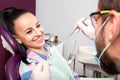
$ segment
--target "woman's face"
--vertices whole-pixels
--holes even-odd
[[[43,27],[42,27],[37,19],[33,14],[29,13],[24,13],[26,14],[21,15],[19,18],[14,21],[14,29],[16,34],[14,35],[15,39],[19,42],[17,43],[24,44],[28,49],[32,50],[36,49],[40,49],[44,44],[45,43],[44,38],[44,31]]]

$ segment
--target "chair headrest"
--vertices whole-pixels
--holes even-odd
[[[0,26],[0,30],[1,36],[0,36],[2,40],[2,44],[4,48],[11,52],[13,54],[14,54],[19,51],[18,50],[17,42],[15,40],[12,36],[12,35],[9,34],[4,28]]]

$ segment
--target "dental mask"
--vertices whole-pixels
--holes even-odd
[[[97,53],[96,44],[94,40],[94,49],[93,53],[95,60],[100,67],[100,61],[97,56]],[[93,39],[96,40],[96,39],[97,38]]]

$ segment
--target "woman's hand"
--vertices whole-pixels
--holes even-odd
[[[31,80],[50,80],[50,76],[49,63],[46,61],[40,61],[39,63],[32,72],[31,76]]]

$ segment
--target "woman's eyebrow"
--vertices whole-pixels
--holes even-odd
[[[32,29],[31,27],[26,29],[23,31],[25,32]]]
[[[36,25],[40,24],[38,20],[36,24]]]
[[[30,27],[24,30],[25,33],[26,31],[33,28]],[[38,20],[36,23],[36,25],[40,24]]]

